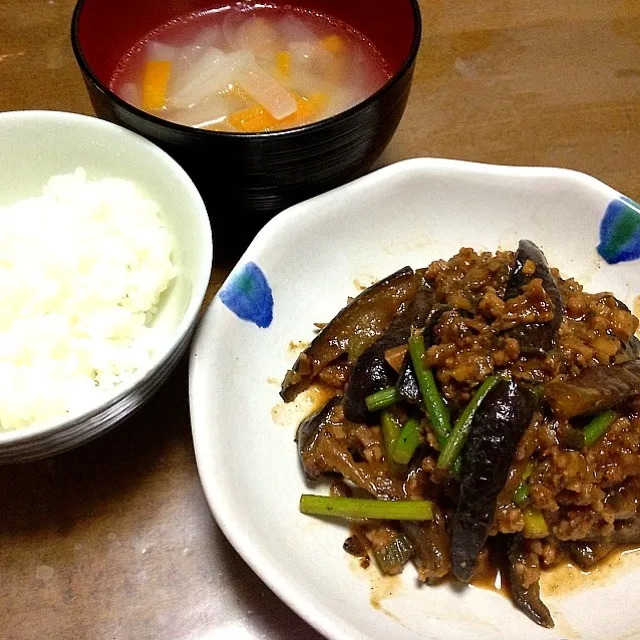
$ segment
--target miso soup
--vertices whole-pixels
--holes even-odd
[[[345,23],[326,16],[291,7],[262,6],[249,8],[232,7],[189,15],[157,29],[126,55],[119,65],[110,88],[129,103],[149,113],[179,124],[218,131],[253,133],[285,129],[304,125],[323,119],[352,107],[380,89],[391,78],[385,61],[370,41]]]

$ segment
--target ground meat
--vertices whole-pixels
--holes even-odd
[[[521,509],[516,507],[515,505],[508,505],[497,509],[495,516],[495,532],[506,534],[521,532],[525,526]]]
[[[348,379],[351,367],[348,363],[343,362],[324,368],[318,375],[318,380],[330,387],[339,389],[343,387]]]
[[[444,394],[453,404],[465,404],[477,386],[497,369],[507,369],[522,382],[541,383],[561,375],[574,375],[587,366],[613,363],[625,344],[638,328],[638,319],[621,307],[610,293],[585,294],[580,285],[572,279],[562,280],[557,270],[553,270],[563,302],[566,307],[559,333],[557,347],[544,357],[532,358],[521,357],[517,340],[503,336],[503,331],[517,324],[550,322],[554,310],[539,278],[524,286],[521,294],[505,302],[501,299],[514,258],[512,252],[484,253],[478,254],[470,249],[463,249],[449,261],[436,261],[426,270],[426,275],[435,287],[439,301],[455,306],[456,310],[444,314],[435,330],[436,342],[427,352],[424,363],[435,369]]]
[[[504,301],[505,292],[516,261],[513,252],[479,253],[465,247],[449,260],[439,260],[416,273],[437,302],[449,306],[429,330],[429,340],[423,363],[433,371],[454,422],[485,378],[500,371],[508,374],[539,399],[540,384],[575,376],[586,367],[624,362],[629,358],[627,345],[638,328],[638,320],[610,293],[587,294],[575,280],[562,278],[556,269],[551,269],[562,301],[562,321],[548,353],[532,356],[524,341],[522,350],[513,328],[533,323],[541,325],[552,322],[557,312],[541,278],[528,279],[517,294]],[[485,547],[478,562],[480,568],[490,560],[489,545],[498,548],[503,535],[522,534],[524,553],[515,569],[525,589],[537,582],[541,569],[562,562],[573,549],[590,546],[607,550],[631,536],[640,537],[640,399],[615,409],[619,414],[606,433],[593,446],[573,448],[567,437],[585,424],[556,416],[538,399],[534,416],[519,442],[506,482],[498,496],[494,517],[488,532],[493,541]],[[459,491],[459,479],[437,465],[441,444],[428,420],[416,405],[400,402],[391,409],[402,424],[410,417],[420,418],[424,437],[410,465],[388,466],[387,445],[378,426],[347,423],[339,402],[311,461],[320,463],[319,469],[338,472],[352,484],[382,499],[432,499],[436,504],[436,522],[394,527],[378,523],[359,523],[344,549],[365,559],[388,548],[390,541],[401,533],[411,539],[415,554],[412,558],[421,580],[438,579],[450,572],[449,539]],[[354,365],[339,359],[319,372],[318,380],[338,390],[345,388]],[[406,343],[385,353],[393,370],[398,371],[405,355]],[[522,265],[522,274],[534,277],[537,265],[529,260]],[[343,483],[333,490],[334,495],[349,495],[349,489]]]
[[[550,567],[561,562],[566,558],[566,554],[561,542],[556,538],[551,536],[544,539],[530,541],[529,545],[531,552],[536,554],[539,559],[539,563],[545,567]]]
[[[526,562],[520,562],[515,565],[515,571],[518,576],[518,580],[525,590],[538,581],[540,576],[539,561],[538,556],[534,553],[528,553],[526,557]]]
[[[376,427],[367,427],[363,425],[357,425],[351,432],[351,436],[358,441],[358,448],[366,461],[370,463],[375,462],[380,462],[383,458],[384,454],[384,450],[382,441],[380,428]]]
[[[504,293],[515,255],[511,252],[499,252],[495,255],[489,252],[477,253],[471,248],[463,248],[454,257],[447,261],[441,260],[433,262],[426,270],[426,277],[434,286],[437,292],[439,301],[473,313],[490,286],[501,297]]]

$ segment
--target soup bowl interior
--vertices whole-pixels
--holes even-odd
[[[289,205],[350,180],[368,169],[385,147],[396,129],[406,105],[421,31],[420,14],[416,0],[397,0],[392,5],[384,0],[297,0],[290,2],[276,0],[268,5],[282,9],[287,7],[336,18],[357,30],[372,42],[384,59],[391,76],[384,86],[362,102],[332,117],[307,125],[282,131],[243,134],[203,130],[172,123],[131,106],[113,92],[113,82],[124,59],[171,22],[205,12],[213,13],[229,8],[229,4],[213,0],[179,0],[163,3],[148,0],[80,0],[75,10],[72,27],[73,46],[96,113],[142,134],[169,152],[191,175],[208,205],[214,226],[237,226],[237,215],[221,216],[220,211],[244,214],[243,227],[247,226],[246,216],[258,215],[257,222]],[[245,3],[242,8],[251,8],[253,3]]]
[[[199,13],[227,9],[231,3],[217,0],[176,0],[161,3],[148,0],[82,0],[79,4],[76,24],[78,45],[87,64],[98,81],[105,87],[109,87],[119,65],[129,51],[160,28],[172,21]],[[271,0],[268,5],[276,7],[292,6],[314,13],[325,14],[345,22],[368,38],[379,50],[389,67],[392,75],[397,74],[409,56],[413,45],[416,18],[414,3],[406,0],[399,0],[393,3],[393,11],[388,0],[351,0],[347,2],[340,0]]]

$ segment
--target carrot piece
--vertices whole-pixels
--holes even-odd
[[[297,108],[295,112],[280,121],[280,128],[292,128],[309,122],[313,116],[314,110],[312,104],[304,98],[296,94],[293,94],[296,100]]]
[[[326,37],[321,40],[321,43],[324,48],[333,53],[338,53],[342,51],[344,47],[344,43],[341,37],[335,34]]]
[[[228,118],[228,122],[238,130],[242,132],[247,132],[252,133],[266,131],[274,128],[278,125],[278,121],[272,116],[260,105],[256,105],[231,114]]]
[[[276,72],[280,75],[285,78],[289,78],[290,74],[291,57],[291,53],[285,50],[284,51],[280,51],[275,54],[275,58]]]
[[[328,96],[325,93],[319,92],[315,92],[308,97],[308,101],[313,107],[316,113],[327,107],[329,100]]]
[[[171,71],[171,62],[163,60],[151,60],[146,63],[143,76],[142,99],[142,109],[149,111],[161,109],[165,106],[167,84]]]
[[[310,122],[326,104],[328,100],[326,95],[319,92],[312,94],[308,99],[297,94],[293,94],[296,101],[297,108],[294,113],[280,120],[275,119],[259,104],[235,112],[228,117],[228,122],[240,132],[259,132],[296,127]]]

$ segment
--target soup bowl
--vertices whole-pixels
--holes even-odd
[[[274,0],[269,4],[281,8],[286,6],[339,19],[368,38],[385,60],[391,77],[380,89],[358,104],[329,118],[297,128],[261,133],[222,132],[198,129],[173,123],[132,106],[113,91],[113,79],[124,57],[163,25],[196,13],[221,9],[229,5],[228,0],[174,0],[168,3],[149,0],[79,0],[72,19],[72,45],[93,106],[98,116],[122,125],[144,136],[169,153],[190,175],[206,202],[215,229],[229,227],[245,229],[263,224],[269,216],[288,206],[348,181],[366,172],[388,144],[400,121],[408,99],[421,33],[421,20],[417,0],[349,0]],[[250,8],[253,3],[239,3],[241,8]]]

